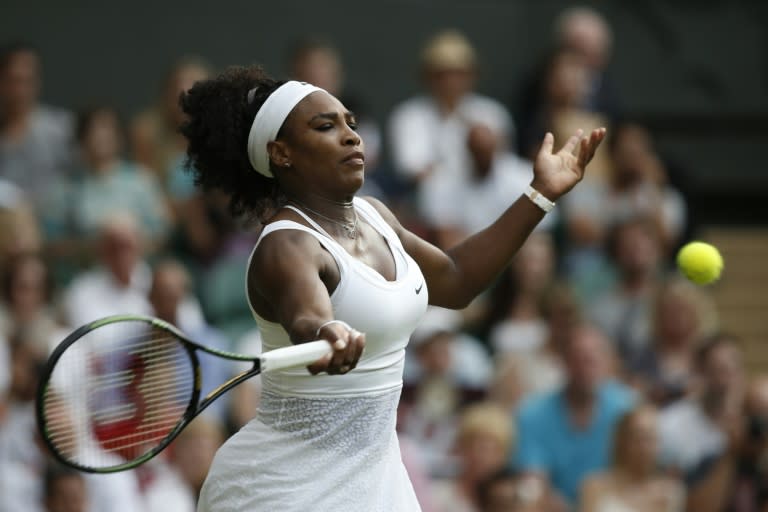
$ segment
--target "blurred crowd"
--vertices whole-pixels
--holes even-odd
[[[612,28],[598,12],[572,7],[554,20],[551,47],[519,85],[516,98],[491,98],[476,91],[479,56],[466,35],[451,29],[433,35],[420,51],[423,89],[393,108],[384,123],[370,115],[363,95],[346,87],[341,53],[327,40],[304,40],[294,46],[288,67],[291,77],[318,85],[336,95],[360,118],[359,129],[366,144],[367,180],[363,193],[385,199],[408,228],[445,249],[492,222],[531,183],[533,158],[547,130],[561,142],[577,128],[608,127],[608,133],[583,182],[546,217],[491,290],[463,311],[430,309],[409,344],[398,426],[403,457],[425,512],[721,512],[768,512],[768,376],[747,376],[738,340],[720,330],[710,291],[681,280],[671,269],[671,256],[690,233],[685,184],[656,148],[649,130],[622,115],[620,96],[607,72],[612,55]],[[109,314],[152,314],[176,325],[201,344],[248,354],[260,353],[260,339],[243,293],[246,262],[260,226],[228,215],[226,196],[196,188],[185,166],[185,142],[176,129],[184,119],[177,98],[195,82],[216,72],[205,61],[187,56],[170,69],[154,102],[125,120],[113,105],[94,105],[77,113],[40,103],[43,61],[33,45],[11,44],[0,55],[0,512],[190,512],[216,448],[255,414],[259,399],[258,378],[235,388],[191,424],[163,454],[137,470],[105,476],[80,473],[54,463],[40,442],[33,419],[37,380],[48,354],[73,328]],[[241,368],[205,358],[204,385],[207,391]]]

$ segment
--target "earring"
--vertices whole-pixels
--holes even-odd
[[[285,167],[289,167],[291,166],[290,162],[286,162],[282,165]]]

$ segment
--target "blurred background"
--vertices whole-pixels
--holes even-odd
[[[430,310],[409,345],[398,427],[403,455],[425,512],[502,511],[768,511],[768,269],[768,181],[764,162],[768,139],[768,3],[761,0],[652,0],[640,2],[433,1],[228,3],[150,2],[25,2],[5,0],[0,15],[0,511],[191,511],[215,448],[255,414],[260,390],[257,379],[238,387],[194,423],[164,455],[136,471],[106,477],[79,474],[54,465],[35,437],[33,402],[37,376],[50,350],[76,326],[106,315],[124,312],[157,315],[212,347],[257,354],[261,344],[242,291],[246,261],[261,226],[227,214],[227,197],[197,189],[185,169],[185,143],[176,130],[183,117],[176,100],[194,83],[233,65],[259,64],[276,77],[306,80],[335,93],[359,117],[368,171],[364,193],[382,198],[410,229],[445,249],[492,222],[531,182],[531,160],[546,130],[562,141],[577,128],[608,127],[609,134],[583,182],[548,215],[493,288],[464,311]],[[727,264],[721,281],[700,288],[682,279],[673,266],[676,249],[694,238],[718,245]],[[209,389],[239,369],[206,360]]]

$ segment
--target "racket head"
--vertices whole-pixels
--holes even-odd
[[[175,327],[159,319],[144,316],[120,315],[97,320],[78,329],[63,340],[50,356],[40,382],[36,404],[38,428],[45,443],[58,460],[80,470],[93,473],[110,473],[134,468],[155,456],[169,444],[195,414],[200,395],[201,381],[199,362],[192,343]]]

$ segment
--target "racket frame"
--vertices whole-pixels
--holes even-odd
[[[167,447],[194,418],[201,413],[217,398],[239,384],[261,373],[260,356],[251,356],[213,349],[192,341],[181,331],[170,323],[157,318],[140,315],[114,315],[91,322],[76,329],[59,344],[49,357],[39,383],[36,400],[36,418],[39,431],[45,444],[56,459],[63,464],[85,472],[103,474],[118,472],[135,468],[153,458]],[[178,422],[162,441],[142,456],[122,464],[103,468],[96,468],[79,464],[60,453],[50,437],[45,420],[45,397],[49,387],[51,377],[56,364],[67,349],[87,334],[106,325],[130,321],[143,322],[153,327],[166,330],[180,341],[191,361],[194,376],[193,388],[188,406]],[[251,368],[233,377],[221,384],[201,399],[202,377],[199,359],[196,354],[197,350],[219,357],[234,361],[254,363]]]

